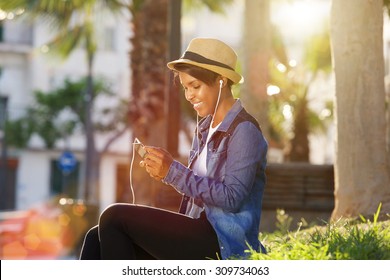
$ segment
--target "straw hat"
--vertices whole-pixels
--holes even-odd
[[[180,59],[169,62],[167,65],[170,70],[175,70],[175,65],[179,63],[183,63],[200,67],[212,71],[225,77],[236,83],[240,82],[244,78],[235,71],[237,56],[234,50],[220,40],[209,38],[194,38],[189,44],[187,49]]]

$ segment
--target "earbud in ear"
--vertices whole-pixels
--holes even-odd
[[[223,85],[223,80],[221,79],[219,80],[220,86],[221,88]]]

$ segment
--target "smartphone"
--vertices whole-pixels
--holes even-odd
[[[144,149],[144,145],[140,142],[138,138],[135,138],[134,143],[133,143],[135,151],[137,151],[138,155],[139,154],[143,159],[147,153],[148,152]]]

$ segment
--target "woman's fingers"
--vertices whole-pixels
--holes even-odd
[[[153,179],[159,180],[163,179],[167,175],[170,166],[173,161],[173,159],[169,152],[161,148],[156,147],[146,146],[145,149],[147,153],[143,160],[140,163],[141,166],[146,168],[146,170]]]

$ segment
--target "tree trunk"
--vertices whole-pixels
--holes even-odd
[[[271,44],[271,36],[270,9],[269,0],[259,0],[261,1],[245,0],[244,31],[243,42],[244,50],[243,55],[244,63],[243,72],[245,79],[242,91],[242,101],[247,110],[258,120],[264,134],[268,139],[269,133],[268,110],[267,85],[269,82],[269,72],[268,65],[270,56]]]
[[[166,131],[166,127],[164,115],[164,94],[166,83],[167,43],[167,30],[168,0],[144,0],[139,9],[133,13],[133,25],[134,35],[131,39],[131,43],[133,48],[130,55],[131,60],[132,78],[132,86],[131,90],[132,100],[130,107],[129,122],[133,132],[134,137],[138,138],[146,145],[165,147]],[[143,168],[142,170],[138,164],[139,160],[136,156],[133,173],[133,182],[136,195],[136,203],[155,205],[158,183],[150,178]]]
[[[305,93],[304,95],[299,101],[299,102],[294,109],[294,123],[293,127],[294,131],[294,135],[291,141],[291,149],[288,155],[288,160],[292,162],[309,162],[309,156],[310,152],[309,145],[309,137],[308,139],[309,131],[308,108],[308,103],[307,96]]]
[[[389,88],[386,88],[386,104],[387,104],[386,109],[386,113],[387,131],[387,150],[388,158],[390,158],[390,92]]]
[[[180,118],[181,113],[180,106],[183,95],[181,92],[179,87],[174,82],[174,76],[172,71],[167,71],[167,78],[165,96],[166,133],[166,149],[175,157],[179,156],[178,148],[179,144]],[[167,39],[169,43],[169,49],[167,57],[168,62],[179,58],[181,54],[181,0],[169,0],[167,24]]]
[[[92,113],[94,97],[93,76],[92,72],[93,66],[94,57],[92,54],[88,54],[88,71],[86,84],[85,101],[86,110],[85,111],[85,126],[86,140],[85,159],[84,198],[89,204],[96,205],[99,203],[99,162],[97,159],[97,153],[95,145],[94,132],[94,128],[92,120]]]
[[[337,135],[335,169],[335,208],[332,214],[333,220],[342,217],[355,217],[359,215],[370,215],[374,213],[382,201],[386,212],[390,210],[390,174],[388,153],[386,153],[386,126],[384,74],[383,39],[383,1],[353,0],[333,0],[331,14],[331,33],[336,84],[336,111]]]

